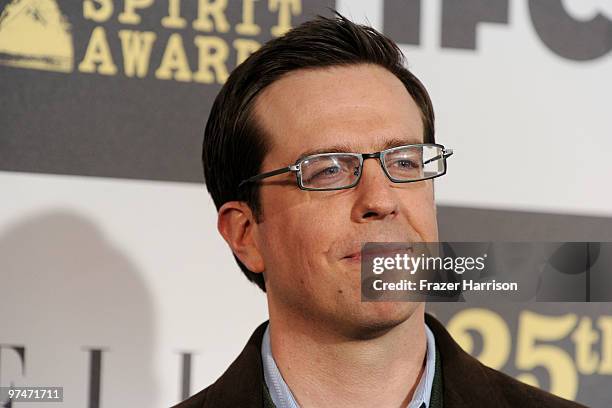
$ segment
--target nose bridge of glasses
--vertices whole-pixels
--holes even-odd
[[[363,169],[365,166],[365,161],[368,159],[378,159],[379,164],[382,169],[383,174],[388,178],[390,178],[386,170],[384,165],[383,160],[384,155],[380,152],[376,152],[372,153],[362,153],[361,156],[362,157],[361,164],[362,170],[361,168],[361,173],[363,173]],[[361,178],[361,174],[360,175],[360,180]]]
[[[378,160],[381,166],[384,170],[384,166],[382,158],[382,152],[375,152],[373,153],[362,153],[361,156],[362,158],[361,163],[362,167],[365,166],[365,160],[370,159],[380,159]]]
[[[363,153],[362,156],[365,161],[365,159],[376,158],[380,158],[381,156],[381,152],[376,152],[374,153]]]

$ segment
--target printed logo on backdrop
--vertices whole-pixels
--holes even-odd
[[[113,76],[120,75],[130,78],[152,77],[157,79],[208,84],[225,82],[232,68],[243,61],[262,44],[254,37],[278,37],[290,29],[295,19],[303,14],[302,0],[267,0],[267,12],[276,17],[274,21],[257,21],[255,15],[256,0],[245,0],[232,4],[232,12],[239,11],[241,20],[232,26],[228,17],[228,2],[219,0],[190,2],[178,0],[155,1],[151,0],[82,0],[80,19],[94,23],[82,55],[75,55],[71,23],[61,10],[56,0],[13,0],[5,6],[0,17],[0,64],[23,68],[62,72],[78,71],[84,73]],[[151,54],[162,49],[160,61],[152,61]],[[104,27],[108,23],[119,23],[120,29]],[[158,35],[158,31],[169,31],[170,35],[164,38]],[[194,47],[196,56],[194,65],[189,56]],[[221,38],[221,35],[233,34],[232,38]]]
[[[522,382],[538,387],[566,399],[578,401],[590,407],[611,407],[612,399],[608,390],[612,376],[612,316],[606,303],[583,305],[564,303],[542,303],[526,307],[522,304],[485,304],[460,308],[447,303],[429,303],[427,309],[443,322],[449,332],[462,348],[488,366],[506,373]]]
[[[272,27],[262,27],[255,19],[255,0],[243,0],[241,6],[242,21],[233,27],[238,37],[229,42],[215,35],[184,34],[188,32],[220,34],[227,33],[232,28],[226,15],[227,1],[197,1],[197,15],[190,21],[185,15],[182,0],[167,0],[163,2],[168,11],[159,19],[157,29],[175,30],[163,45],[154,30],[140,28],[143,14],[154,5],[155,0],[128,0],[121,2],[110,0],[82,0],[82,19],[97,23],[91,32],[85,54],[75,56],[70,23],[55,0],[11,0],[0,14],[0,64],[17,67],[62,72],[78,71],[103,75],[120,75],[119,67],[123,65],[123,76],[141,78],[150,75],[158,79],[210,83],[223,83],[232,67],[228,65],[230,53],[235,54],[235,64],[239,64],[261,45],[253,38],[268,28],[272,36],[279,36],[291,28],[292,18],[302,14],[302,0],[268,0],[269,12],[277,13],[277,21]],[[530,17],[534,29],[543,44],[560,57],[572,60],[592,60],[606,55],[612,48],[612,20],[599,11],[591,19],[579,19],[572,16],[561,0],[531,0],[529,4]],[[442,48],[476,49],[478,33],[476,28],[480,23],[509,24],[509,0],[498,0],[485,3],[472,0],[444,0],[442,4],[440,43]],[[408,44],[420,44],[422,1],[412,0],[403,2],[383,1],[384,31],[398,42]],[[198,60],[197,67],[190,67],[184,41],[192,41],[197,48]],[[157,67],[151,67],[151,54],[154,46],[164,48],[162,60]],[[106,29],[104,24],[114,19],[127,28],[116,31]],[[116,48],[120,61],[115,61],[111,48]]]
[[[73,47],[70,26],[66,18],[61,12],[55,0],[14,0],[4,8],[0,16],[0,63],[5,65],[26,68],[63,72],[71,72],[73,65]]]
[[[612,49],[612,6],[605,0],[585,2],[574,0],[574,9],[568,8],[570,1],[554,0],[528,0],[528,9],[530,21],[537,37],[544,47],[562,59],[581,61],[587,61],[600,58],[608,54]],[[476,50],[481,36],[486,35],[476,29],[483,24],[512,25],[509,18],[510,0],[442,0],[439,38],[441,48],[450,49]],[[401,1],[389,0],[384,2],[384,32],[399,43],[421,45],[422,18],[423,14],[421,10],[424,3],[420,0],[411,0]],[[579,5],[580,16],[576,16],[575,5]],[[583,11],[590,5],[589,14]]]

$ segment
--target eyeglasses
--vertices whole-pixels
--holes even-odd
[[[363,163],[365,159],[375,158],[379,159],[383,171],[392,182],[399,183],[415,182],[439,177],[446,173],[446,159],[453,154],[453,150],[438,144],[427,143],[400,146],[373,153],[326,153],[311,155],[300,159],[293,165],[256,175],[244,180],[239,184],[239,188],[246,184],[284,173],[295,172],[299,188],[303,190],[320,191],[338,190],[351,188],[357,185],[361,177],[363,169]]]

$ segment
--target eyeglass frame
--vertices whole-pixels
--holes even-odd
[[[238,186],[239,190],[243,185],[270,177],[290,172],[295,172],[298,187],[302,190],[309,191],[333,191],[354,188],[359,182],[363,173],[363,167],[365,159],[377,158],[386,176],[394,183],[407,183],[423,181],[439,177],[445,175],[447,171],[447,164],[446,159],[452,155],[453,151],[440,144],[434,143],[420,143],[418,144],[411,144],[394,147],[377,152],[371,153],[357,153],[345,152],[322,153],[310,155],[300,158],[292,165],[267,172],[261,173],[241,181]],[[359,158],[359,173],[355,181],[350,185],[342,187],[330,188],[309,188],[303,186],[301,167],[302,162],[315,158],[333,155],[347,155]],[[442,154],[428,160],[423,165],[440,158],[444,161],[444,171],[436,175],[415,180],[402,180],[394,179],[389,173],[383,163],[385,154],[408,147],[420,147],[422,146],[435,146],[442,149]]]

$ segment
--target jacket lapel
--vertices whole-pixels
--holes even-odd
[[[219,379],[209,388],[204,408],[262,408],[263,404],[263,368],[261,356],[261,348],[262,340],[268,320],[259,326],[251,336],[242,352]]]
[[[441,323],[432,316],[426,313],[424,319],[434,335],[442,366],[443,390],[444,407],[461,408],[493,406],[497,408],[507,407],[508,405],[496,386],[487,375],[486,368],[476,359],[464,351],[453,339]]]

